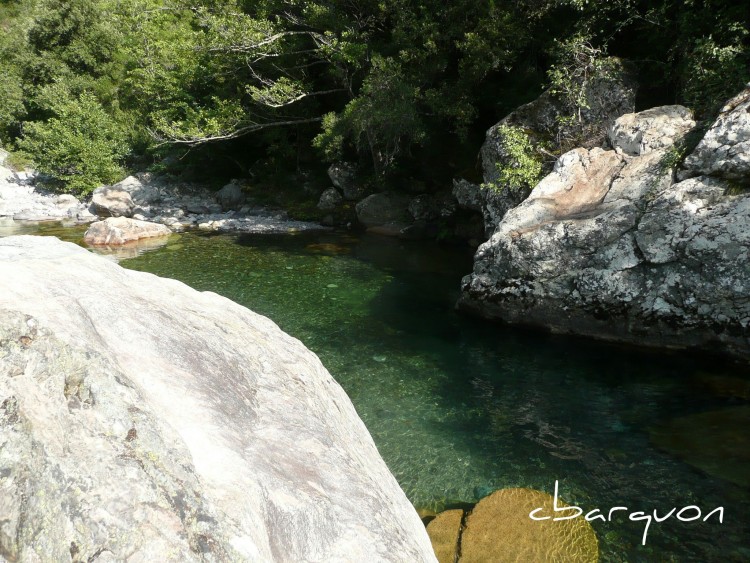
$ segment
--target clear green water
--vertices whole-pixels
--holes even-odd
[[[644,522],[630,522],[622,512],[609,523],[594,522],[605,561],[750,561],[750,491],[742,485],[711,475],[654,446],[649,432],[680,416],[749,404],[742,390],[750,378],[738,368],[676,354],[659,354],[501,327],[458,315],[453,309],[461,275],[471,270],[469,252],[378,237],[335,235],[268,237],[183,235],[172,237],[165,247],[122,262],[123,266],[181,280],[197,289],[218,292],[269,317],[312,349],[346,390],[395,476],[416,507],[438,509],[476,501],[497,488],[524,486],[552,492],[557,478],[562,498],[587,510],[624,506],[663,515],[673,508],[696,504],[706,513],[720,505],[725,508],[724,523],[667,521],[650,525],[646,547],[641,545]],[[717,466],[731,465],[735,474],[750,475],[747,453],[748,428],[739,426]],[[42,231],[78,241],[82,231],[46,226]],[[738,392],[717,391],[713,381],[728,377]],[[710,430],[705,447],[713,447]]]

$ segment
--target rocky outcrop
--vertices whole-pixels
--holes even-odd
[[[674,348],[699,347],[724,350],[747,358],[750,354],[750,192],[733,189],[725,180],[704,175],[675,184],[667,139],[677,142],[692,128],[692,120],[685,109],[670,107],[621,117],[610,130],[615,151],[576,149],[561,156],[552,172],[535,187],[528,199],[507,213],[488,242],[478,248],[473,273],[462,281],[463,293],[459,306],[482,316],[607,339]]]
[[[644,155],[656,150],[668,149],[685,137],[687,133],[695,127],[696,123],[693,119],[692,112],[683,106],[675,105],[658,107],[637,113],[626,114],[618,118],[610,128],[608,134],[611,145],[632,156]]]
[[[160,224],[121,217],[111,217],[101,221],[92,223],[84,234],[84,243],[91,245],[98,245],[117,246],[148,238],[169,236],[173,232],[167,227]]]
[[[60,195],[37,189],[27,181],[22,179],[19,174],[0,165],[0,218],[6,217],[19,221],[64,221],[72,223],[84,223],[96,220],[95,216],[88,211],[87,206],[71,195]]]
[[[750,83],[740,94],[725,104],[718,118],[705,135],[694,151],[686,160],[685,167],[694,174],[713,175],[732,180],[750,181]]]
[[[559,146],[580,140],[587,149],[602,145],[606,139],[607,131],[618,117],[633,110],[635,103],[635,85],[619,61],[612,60],[610,74],[587,82],[584,93],[587,107],[577,111],[562,98],[547,90],[535,100],[518,108],[488,130],[480,152],[484,184],[481,188],[477,186],[478,194],[468,199],[468,205],[461,204],[461,196],[457,195],[460,204],[468,209],[475,208],[478,200],[485,224],[485,234],[489,238],[508,210],[519,204],[528,194],[528,190],[512,190],[502,184],[499,169],[517,164],[506,148],[506,127],[520,128],[527,137],[534,150],[550,145]],[[454,193],[467,191],[464,180],[454,184]],[[574,114],[576,118],[572,120],[564,120]]]
[[[8,560],[257,561],[435,561],[424,526],[384,463],[347,396],[312,353],[269,320],[215,294],[198,292],[178,282],[124,269],[81,248],[50,237],[11,237],[0,240],[0,343],[0,556]]]
[[[93,195],[94,204],[81,202],[70,195],[49,193],[21,175],[0,166],[0,218],[9,217],[17,221],[62,221],[75,224],[96,221],[98,213],[103,218],[115,216],[163,224],[175,232],[193,228],[210,231],[274,234],[327,229],[318,223],[290,220],[285,212],[246,204],[238,208],[240,197],[245,198],[237,184],[230,184],[215,194],[202,186],[180,183],[172,183],[153,178],[146,173],[128,177],[117,184],[98,188]],[[218,196],[221,202],[214,201]]]

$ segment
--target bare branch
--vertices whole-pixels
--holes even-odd
[[[318,122],[322,121],[322,117],[316,117],[305,119],[297,119],[248,125],[237,129],[229,133],[218,135],[196,138],[184,138],[178,137],[166,138],[152,129],[148,129],[149,134],[158,142],[156,146],[173,145],[178,145],[197,146],[208,143],[234,139],[245,135],[269,128]]]

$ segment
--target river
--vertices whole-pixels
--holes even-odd
[[[747,428],[750,378],[747,371],[721,359],[636,349],[500,326],[461,316],[454,309],[460,278],[471,270],[471,253],[466,249],[373,236],[338,233],[276,236],[209,235],[186,233],[173,236],[166,245],[121,262],[122,266],[180,280],[197,289],[219,293],[269,317],[315,352],[349,395],[394,475],[416,508],[437,511],[453,506],[468,506],[494,490],[506,487],[530,487],[551,493],[558,480],[562,499],[587,511],[599,508],[605,516],[613,505],[663,516],[673,507],[698,506],[704,514],[723,505],[724,520],[681,522],[674,518],[650,526],[646,546],[642,545],[644,522],[628,520],[625,510],[614,514],[611,522],[593,521],[604,561],[750,561],[750,464]],[[80,241],[82,229],[29,225],[19,230]]]

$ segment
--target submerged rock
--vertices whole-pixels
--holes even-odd
[[[439,563],[454,563],[458,558],[464,511],[460,509],[443,511],[427,524],[427,531],[437,558]]]
[[[660,448],[712,476],[720,478],[746,488],[750,487],[750,474],[747,469],[750,464],[750,437],[746,431],[750,426],[750,406],[740,406],[679,417],[651,431],[651,439]]]
[[[158,561],[435,561],[424,526],[386,466],[348,398],[314,354],[267,319],[213,293],[195,291],[179,282],[121,268],[74,245],[49,237],[24,236],[0,239],[0,342],[0,556],[10,561],[92,559]]]
[[[101,221],[92,223],[84,235],[84,243],[91,245],[106,245],[113,246],[125,244],[148,238],[169,236],[172,232],[166,225],[122,217],[111,217]]]
[[[480,501],[466,519],[465,528],[461,536],[461,563],[483,562],[560,561],[583,563],[587,562],[596,563],[598,559],[598,540],[592,527],[583,517],[565,520],[532,520],[528,514],[540,507],[539,516],[547,516],[554,514],[553,509],[554,498],[546,493],[528,488],[513,488],[498,490]],[[557,498],[557,507],[569,506]]]

